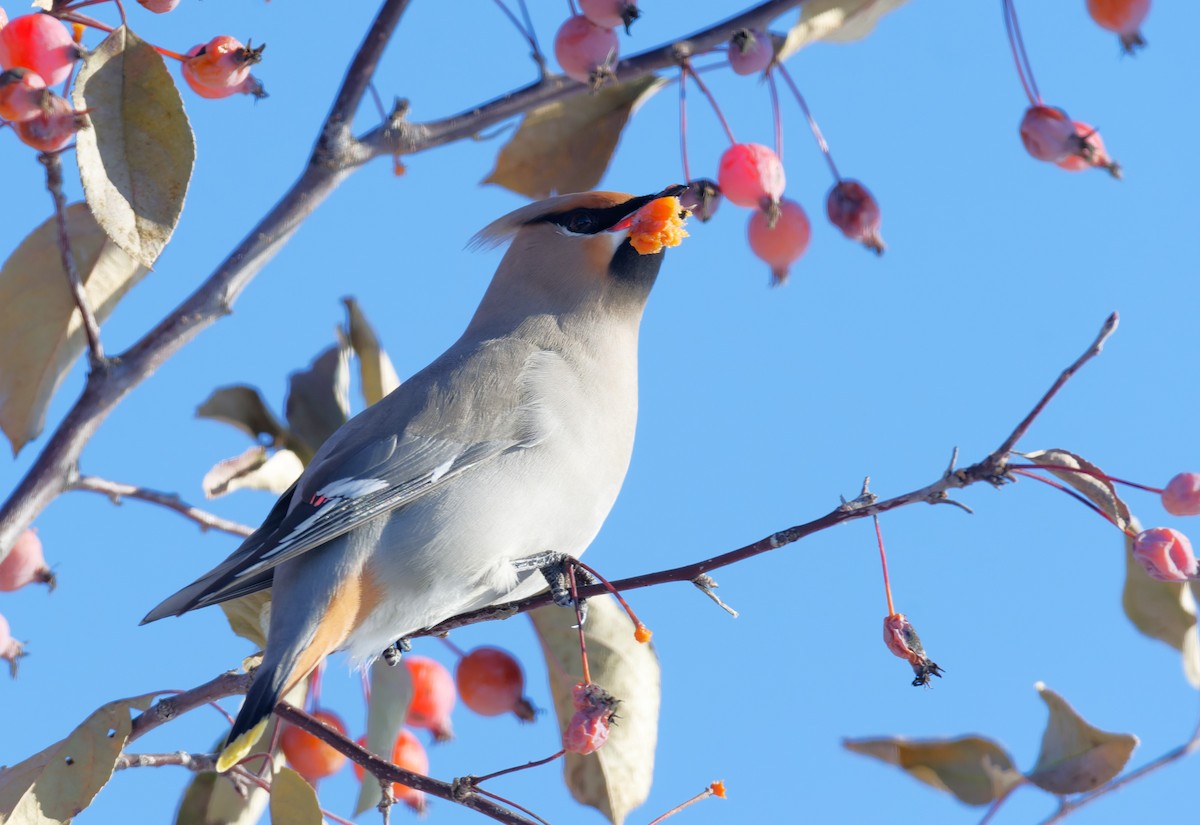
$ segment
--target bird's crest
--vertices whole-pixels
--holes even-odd
[[[494,221],[474,235],[466,247],[471,250],[484,250],[496,248],[512,239],[522,227],[553,214],[579,208],[607,208],[626,202],[635,196],[626,193],[602,191],[575,193],[549,198],[523,206]]]

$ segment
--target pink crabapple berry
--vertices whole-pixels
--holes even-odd
[[[1159,581],[1174,582],[1183,582],[1198,575],[1198,563],[1188,538],[1181,532],[1172,528],[1157,527],[1145,530],[1138,534],[1134,540],[1133,555],[1149,576]]]
[[[1056,108],[1038,104],[1029,107],[1025,112],[1020,125],[1020,135],[1027,152],[1036,159],[1053,163],[1057,163],[1077,153],[1080,142],[1073,123],[1063,110]]]
[[[207,43],[194,46],[186,54],[182,66],[183,76],[192,90],[202,97],[210,99],[220,99],[239,93],[250,94],[257,98],[262,98],[267,96],[260,81],[250,73],[250,67],[261,61],[265,44],[255,47],[244,45],[234,37],[222,35],[214,38]]]
[[[762,31],[753,29],[741,29],[734,33],[729,42],[727,52],[730,67],[736,74],[744,76],[757,74],[765,70],[774,60],[774,46],[770,36]]]
[[[43,545],[34,528],[28,528],[19,535],[9,553],[0,564],[0,591],[9,592],[17,590],[31,583],[47,584],[51,591],[56,587],[55,576],[44,560]]]
[[[33,117],[14,124],[14,128],[19,139],[26,144],[44,153],[51,153],[61,150],[67,146],[77,131],[90,125],[85,111],[75,111],[67,100],[50,92],[44,100],[41,111]]]
[[[579,682],[572,689],[573,704],[576,710],[563,733],[563,747],[566,751],[583,755],[593,753],[606,743],[619,701],[597,684]]]
[[[10,675],[15,678],[18,671],[18,659],[26,654],[21,643],[12,638],[9,624],[3,615],[0,615],[0,658],[9,662]]]
[[[1161,494],[1161,498],[1164,509],[1172,515],[1181,516],[1200,515],[1200,473],[1192,472],[1182,472],[1171,478]]]
[[[451,739],[453,735],[450,716],[457,699],[455,681],[444,665],[430,658],[417,655],[405,655],[401,662],[408,668],[413,684],[413,695],[407,713],[406,723],[411,726],[430,730],[438,742]]]
[[[1087,0],[1088,11],[1093,20],[1103,28],[1119,35],[1121,44],[1126,53],[1133,53],[1137,47],[1146,45],[1139,30],[1150,10],[1150,0]]]
[[[719,162],[718,184],[722,193],[730,202],[743,207],[762,207],[765,202],[779,201],[786,184],[786,178],[782,162],[773,150],[761,144],[732,144],[723,154]]]
[[[35,117],[43,112],[50,92],[46,89],[44,80],[37,73],[25,68],[18,67],[0,73],[0,119],[16,122],[20,122]]]
[[[858,181],[846,179],[837,182],[827,196],[826,209],[829,220],[848,238],[860,243],[877,254],[882,254],[885,246],[880,235],[881,213],[878,203],[870,192]]]
[[[704,223],[714,216],[721,201],[721,192],[715,181],[701,178],[688,182],[687,189],[679,196],[680,204]]]
[[[612,29],[599,27],[583,15],[576,15],[565,21],[556,34],[554,46],[555,56],[564,73],[577,81],[599,87],[611,73],[611,66],[615,63],[618,52],[618,38]]]
[[[0,29],[0,69],[10,69],[20,67],[34,71],[51,87],[66,81],[74,63],[80,56],[80,48],[73,40],[66,26],[60,21],[46,14],[36,13],[14,18]]]
[[[637,6],[636,0],[580,0],[580,9],[585,17],[595,25],[602,28],[613,29],[623,25],[628,35],[632,23],[641,16]]]
[[[137,0],[140,5],[150,11],[156,14],[163,14],[174,10],[178,5],[181,0]]]
[[[1090,125],[1080,121],[1073,121],[1074,130],[1079,141],[1073,153],[1056,164],[1067,171],[1077,172],[1092,168],[1102,168],[1115,178],[1121,178],[1121,167],[1107,153],[1103,140],[1098,131]]]
[[[769,215],[764,211],[757,211],[751,216],[747,231],[749,245],[753,253],[770,266],[772,275],[772,286],[786,283],[790,266],[804,254],[809,244],[811,233],[810,223],[802,207],[794,201],[785,198],[779,201],[778,217],[772,227]]]

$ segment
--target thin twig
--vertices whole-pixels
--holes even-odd
[[[58,242],[63,269],[76,307],[80,313],[83,328],[88,344],[89,360],[92,370],[103,369],[107,364],[101,341],[99,325],[88,300],[86,292],[72,252],[66,213],[67,206],[63,188],[61,157],[59,153],[42,153],[37,157],[46,169],[46,183],[54,203],[58,234]]]
[[[223,518],[195,507],[181,500],[177,494],[167,493],[87,475],[75,477],[68,489],[90,491],[107,495],[114,504],[119,505],[123,498],[131,498],[159,505],[172,510],[197,523],[202,530],[213,529],[243,537],[248,536],[254,531],[252,527]]]
[[[195,772],[208,772],[215,771],[218,754],[192,754],[182,751],[171,753],[122,753],[117,759],[114,770],[122,770],[137,767],[179,766]]]

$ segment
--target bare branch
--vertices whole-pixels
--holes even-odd
[[[231,521],[195,507],[181,500],[177,494],[161,492],[100,478],[95,476],[78,476],[69,484],[69,489],[91,491],[107,495],[113,503],[119,505],[123,498],[133,498],[166,507],[196,522],[202,530],[213,529],[244,537],[253,533],[253,528],[237,522]]]
[[[195,772],[208,772],[215,771],[218,754],[192,754],[182,751],[171,753],[122,753],[118,758],[114,770],[121,770],[136,767],[180,766]]]
[[[132,742],[154,729],[186,712],[228,696],[244,694],[248,690],[252,677],[252,673],[229,671],[195,688],[161,699],[131,721],[131,731],[127,741]]]
[[[63,190],[63,178],[60,152],[38,154],[38,159],[45,166],[47,187],[53,199],[58,232],[58,241],[63,268],[76,306],[80,313],[83,327],[89,348],[89,361],[93,370],[102,369],[106,364],[98,322],[91,308],[71,250],[66,214],[66,200]]]

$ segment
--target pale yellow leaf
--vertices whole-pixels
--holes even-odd
[[[533,199],[593,189],[606,171],[623,129],[636,108],[667,83],[654,75],[618,84],[608,86],[593,94],[579,94],[535,109],[526,114],[518,130],[499,153],[495,167],[484,182],[496,184]]]
[[[983,737],[969,736],[951,739],[910,740],[902,737],[887,737],[843,741],[843,746],[850,751],[875,758],[900,768],[915,778],[939,790],[950,793],[966,804],[986,805],[1001,797],[1023,780],[1009,755],[998,743]]]
[[[233,385],[216,389],[196,410],[196,416],[224,422],[247,433],[251,438],[268,437],[272,445],[282,445],[287,439],[287,430],[277,419],[256,388],[244,385]]]
[[[220,605],[233,632],[255,644],[260,650],[265,648],[267,622],[271,597],[269,589],[220,603]]]
[[[358,357],[362,392],[367,405],[374,404],[399,386],[400,380],[390,359],[383,349],[375,332],[354,298],[343,298],[347,311],[347,322],[345,334]]]
[[[56,219],[52,216],[23,241],[0,269],[0,426],[11,442],[14,454],[43,430],[48,403],[67,372],[86,347],[82,325],[62,267]],[[68,234],[73,257],[94,314],[100,322],[109,316],[119,301],[147,272],[110,241],[85,205],[77,202],[66,209]]]
[[[289,450],[280,449],[269,455],[266,447],[254,446],[237,456],[223,460],[213,467],[202,479],[202,485],[206,498],[217,498],[239,489],[256,489],[281,494],[287,490],[303,471],[303,465],[298,456]]]
[[[74,87],[73,98],[77,108],[88,109],[93,128],[78,132],[76,152],[86,198],[95,216],[111,238],[134,259],[151,267],[172,235],[181,214],[195,158],[194,140],[181,98],[162,56],[122,25],[85,58]]]
[[[589,612],[586,623],[588,657],[593,680],[620,701],[607,743],[592,755],[566,754],[564,770],[565,781],[576,800],[599,810],[616,825],[621,825],[630,811],[644,802],[652,784],[661,697],[660,666],[652,646],[635,641],[633,624],[611,596],[589,598]],[[570,688],[583,679],[578,637],[573,612],[552,604],[529,613],[548,661],[551,690],[561,732],[574,713]]]
[[[1037,763],[1027,778],[1042,789],[1060,795],[1081,793],[1095,789],[1118,775],[1131,756],[1139,741],[1135,735],[1104,732],[1089,724],[1059,695],[1039,682],[1035,687],[1049,708],[1050,714]]]
[[[809,0],[802,5],[797,23],[791,27],[783,45],[779,50],[778,59],[784,60],[806,45],[819,40],[843,43],[863,38],[869,34],[882,16],[904,4],[909,0]]]
[[[370,699],[367,711],[366,734],[366,749],[383,758],[390,759],[394,742],[406,719],[408,707],[412,700],[413,688],[410,669],[400,664],[391,667],[381,659],[375,661],[370,668]],[[355,809],[356,816],[378,804],[381,796],[380,784],[367,774],[360,786]]]
[[[272,779],[272,784],[269,809],[272,825],[321,825],[323,818],[315,790],[301,775],[291,768],[285,767],[278,770]]]

